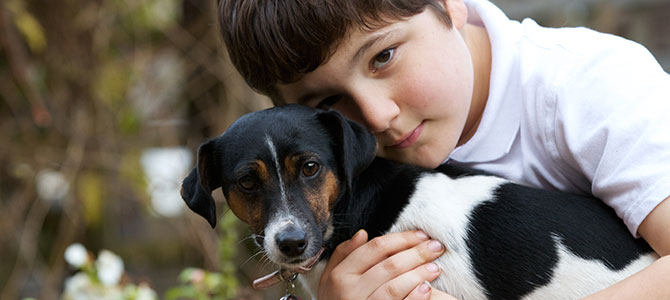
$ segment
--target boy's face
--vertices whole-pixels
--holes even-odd
[[[363,124],[375,134],[378,140],[378,156],[431,168],[438,166],[461,141],[469,111],[473,92],[473,70],[472,59],[465,42],[457,27],[450,29],[429,8],[422,13],[372,32],[354,31],[347,37],[328,61],[296,82],[278,86],[279,92],[288,103],[298,103],[310,106],[335,109],[346,116]]]

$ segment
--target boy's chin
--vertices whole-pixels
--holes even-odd
[[[378,152],[376,156],[402,163],[407,164],[419,166],[424,168],[433,169],[437,167],[443,163],[446,159],[446,157],[443,159],[434,158],[426,156],[421,157],[420,155],[392,155],[389,153],[382,153]]]

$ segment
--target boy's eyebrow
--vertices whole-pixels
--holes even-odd
[[[383,41],[390,39],[398,34],[398,29],[390,29],[392,30],[377,32],[372,34],[368,40],[360,47],[354,55],[351,60],[351,66],[355,65],[364,53],[369,49]]]

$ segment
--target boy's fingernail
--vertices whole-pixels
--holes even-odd
[[[430,272],[434,273],[439,271],[439,268],[437,264],[433,263],[430,263],[426,265],[426,267]]]
[[[431,286],[429,282],[427,281],[423,281],[425,282],[421,284],[419,288],[419,292],[423,293],[423,294],[427,293],[431,290]]]
[[[435,240],[434,240],[429,243],[429,248],[432,250],[437,252],[442,251],[443,247],[441,243]]]
[[[354,240],[358,238],[363,234],[364,230],[362,229],[358,230],[352,237],[351,240]]]
[[[428,236],[424,231],[418,230],[420,231],[416,231],[416,235],[422,240],[426,240],[430,238]]]

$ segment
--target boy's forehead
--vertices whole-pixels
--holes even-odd
[[[402,31],[402,26],[408,21],[399,21],[374,30],[364,30],[358,27],[349,29],[342,42],[337,45],[333,53],[328,60],[323,63],[313,71],[306,73],[295,82],[284,84],[277,84],[277,89],[280,95],[286,103],[302,103],[312,97],[316,93],[328,93],[328,87],[343,83],[341,81],[355,71],[356,66],[374,46],[383,42],[398,34]]]

